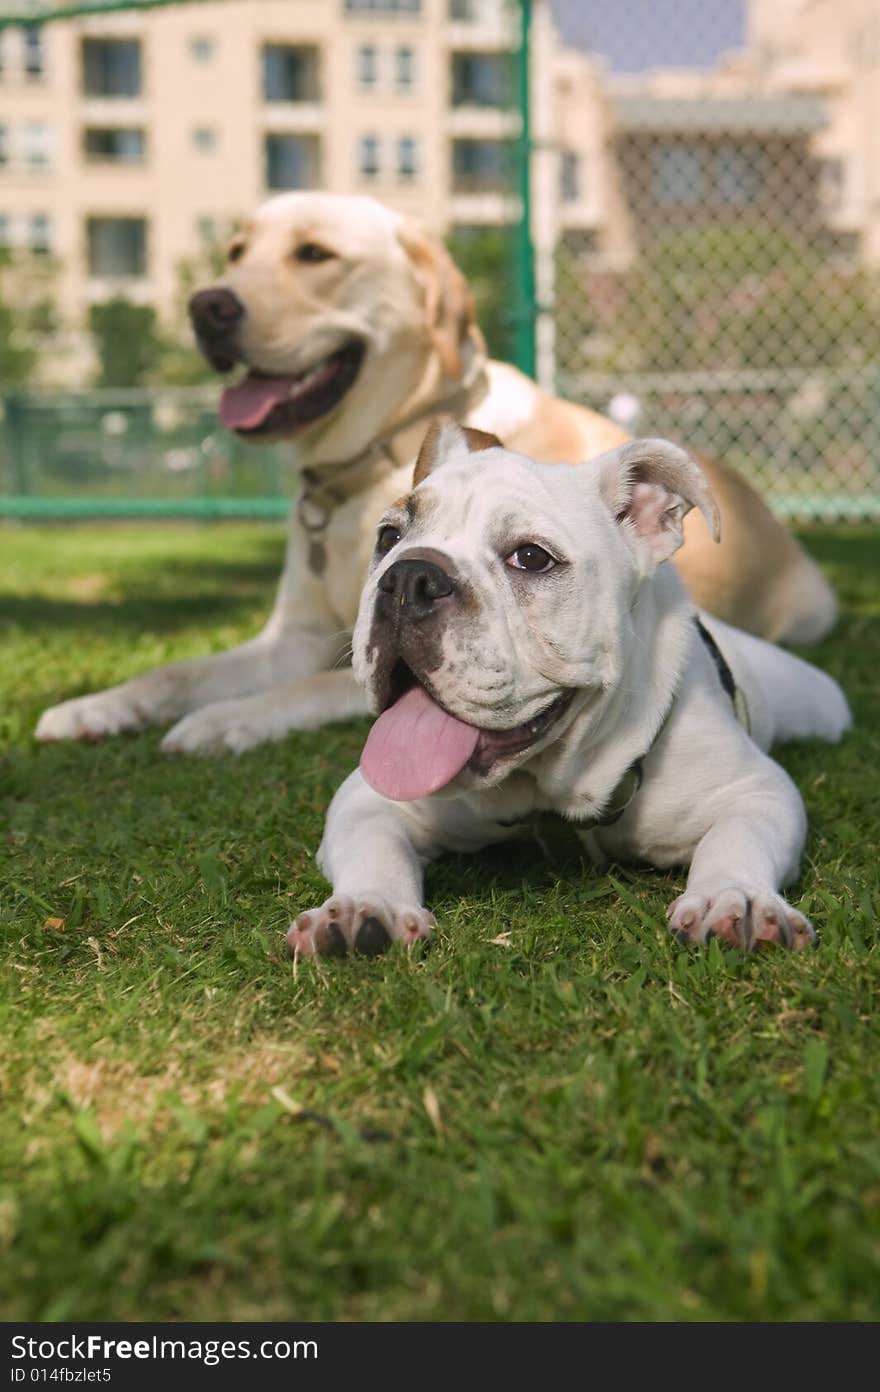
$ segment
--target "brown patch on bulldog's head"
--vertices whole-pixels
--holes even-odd
[[[474,453],[497,447],[503,448],[502,441],[493,433],[476,428],[465,426],[460,429],[465,438],[469,452]]]
[[[417,487],[439,463],[445,449],[462,440],[470,454],[497,447],[503,447],[501,440],[493,434],[471,427],[458,425],[450,416],[439,416],[431,422],[418,455],[414,471],[413,486]]]

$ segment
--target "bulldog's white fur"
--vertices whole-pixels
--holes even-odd
[[[433,921],[422,900],[422,868],[443,851],[469,851],[522,834],[517,821],[544,810],[587,825],[600,817],[634,761],[643,759],[643,782],[617,822],[587,830],[581,837],[592,860],[639,858],[661,867],[690,864],[687,890],[669,908],[670,929],[696,943],[714,934],[747,949],[766,939],[797,949],[813,940],[813,927],[777,892],[798,873],[807,824],[801,798],[787,774],[763,752],[775,741],[813,735],[836,742],[851,722],[847,704],[835,681],[792,655],[703,615],[748,704],[751,734],[741,724],[693,618],[695,610],[668,559],[681,544],[683,515],[695,504],[715,531],[718,517],[704,475],[681,449],[661,440],[637,440],[572,469],[549,468],[448,425],[427,442],[421,483],[382,519],[401,538],[373,561],[354,634],[354,668],[374,708],[388,699],[388,671],[401,656],[444,709],[487,732],[510,730],[534,719],[566,692],[570,703],[529,748],[486,765],[476,757],[442,792],[410,802],[392,801],[370,788],[359,770],[350,775],[332,801],[318,860],[334,889],[324,906],[301,913],[288,934],[292,951],[305,955],[353,949],[373,953],[392,939],[407,942],[429,935]],[[389,619],[379,603],[379,582],[398,561],[427,557],[455,580],[456,591],[411,620]],[[544,573],[513,568],[527,542],[542,546],[556,562]],[[427,674],[419,669],[420,653],[430,655]]]
[[[445,410],[468,425],[494,432],[532,457],[575,463],[623,441],[627,436],[610,419],[550,396],[509,365],[488,362],[465,281],[439,242],[372,199],[296,192],[267,201],[230,247],[230,263],[217,286],[233,292],[245,309],[235,350],[240,360],[263,375],[306,374],[344,346],[360,342],[365,350],[359,374],[337,405],[291,437],[294,462],[346,496],[332,512],[324,539],[326,566],[319,576],[308,565],[309,543],[296,509],[292,513],[286,565],[271,618],[259,636],[230,651],[159,668],[105,691],[64,701],[43,713],[36,730],[37,740],[92,739],[176,721],[162,743],[168,752],[238,751],[365,710],[362,695],[342,664],[372,548],[376,520],[392,500],[408,489],[416,454],[429,417]],[[678,565],[693,599],[713,612],[767,638],[811,642],[830,628],[837,610],[833,594],[814,564],[737,473],[705,461],[724,521],[724,543],[716,548],[697,514],[689,521]],[[328,253],[323,261],[298,259],[303,247]]]

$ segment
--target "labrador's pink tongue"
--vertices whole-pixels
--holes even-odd
[[[447,785],[463,768],[473,753],[479,738],[479,730],[449,715],[420,687],[413,687],[377,719],[370,732],[360,760],[360,767],[366,781],[379,793],[393,800],[414,800],[428,795]]]
[[[227,388],[222,393],[219,408],[219,416],[222,424],[229,429],[252,429],[262,424],[274,406],[288,400],[291,388],[291,379],[287,377],[265,377],[250,371],[245,378],[235,386]]]

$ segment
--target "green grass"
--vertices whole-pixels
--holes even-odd
[[[876,1319],[880,1314],[880,1145],[878,1141],[878,732],[880,629],[880,532],[863,529],[816,532],[806,538],[844,597],[845,619],[816,657],[845,684],[859,725],[839,749],[804,743],[780,754],[805,795],[812,830],[796,899],[821,927],[814,954],[687,952],[668,941],[663,912],[685,877],[622,869],[600,877],[559,845],[550,861],[532,844],[438,864],[427,885],[440,930],[424,956],[291,965],[282,938],[292,914],[326,895],[313,859],[328,798],[357,758],[367,724],[359,721],[234,758],[167,762],[153,733],[92,747],[35,747],[31,730],[44,705],[177,657],[225,647],[254,631],[269,605],[284,545],[274,527],[94,527],[0,530],[0,911],[4,940],[0,1122],[0,1314],[7,1319]]]

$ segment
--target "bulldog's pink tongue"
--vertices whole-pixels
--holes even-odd
[[[379,793],[393,800],[413,800],[429,795],[449,783],[464,767],[473,753],[479,738],[479,730],[451,716],[432,700],[423,688],[417,686],[407,692],[377,719],[370,732],[360,760],[360,767],[366,781]]]
[[[219,408],[219,416],[222,424],[229,429],[252,429],[262,424],[274,407],[288,399],[291,389],[291,379],[287,377],[266,377],[250,371],[245,378],[235,386],[227,388],[222,393]]]

